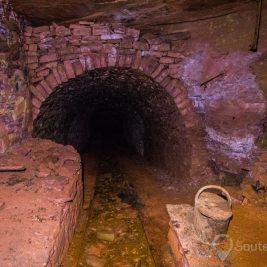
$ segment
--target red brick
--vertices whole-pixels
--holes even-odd
[[[134,69],[138,69],[140,67],[142,60],[141,51],[137,51],[136,56],[134,61],[133,66]]]
[[[174,99],[180,94],[183,93],[183,92],[179,86],[177,86],[177,81],[176,84],[172,91],[172,94],[171,94]]]
[[[183,116],[184,116],[188,115],[189,111],[190,110],[186,107],[180,108],[178,106],[180,114]]]
[[[86,45],[88,46],[81,46],[80,48],[82,53],[94,52],[98,52],[102,50],[103,49],[103,45],[102,42],[91,42]]]
[[[91,42],[95,42],[100,41],[101,37],[100,39],[100,36],[96,36],[90,35],[92,36],[82,36],[82,40],[81,38],[80,43],[82,45],[87,45],[91,43]]]
[[[24,39],[24,44],[30,45],[29,44],[33,43],[32,38],[26,36]]]
[[[127,67],[131,67],[133,63],[134,57],[133,55],[126,55],[125,62],[125,66]]]
[[[43,101],[44,101],[46,97],[42,94],[41,90],[38,89],[38,88],[31,86],[30,88],[31,92],[34,96],[35,97],[42,102]]]
[[[40,84],[45,90],[48,94],[48,95],[52,93],[54,91],[52,89],[45,80],[42,80],[40,83]]]
[[[120,43],[120,47],[123,48],[129,49],[133,48],[133,38],[131,37],[126,37],[125,39],[124,37]]]
[[[67,76],[69,79],[75,78],[75,73],[73,69],[71,61],[66,60],[65,62],[64,60],[64,64]]]
[[[56,26],[55,30],[55,34],[58,36],[66,36],[71,34],[70,28],[69,30],[67,27],[63,26]]]
[[[82,66],[84,72],[85,70],[86,72],[86,59],[84,57],[80,57],[79,60]]]
[[[148,53],[152,56],[156,56],[155,57],[159,58],[163,57],[167,55],[167,52],[153,51]]]
[[[144,73],[150,76],[155,70],[159,65],[159,64],[158,60],[154,57],[147,56],[149,57],[144,57],[144,59],[142,61],[142,66]]]
[[[103,44],[103,52],[106,53],[112,53],[116,54],[117,52],[117,50],[115,46],[113,45],[115,44],[107,43],[105,44]]]
[[[37,44],[29,44],[29,49],[27,50],[32,51],[36,52],[38,47],[37,48]]]
[[[179,91],[177,95],[174,100],[176,104],[182,103],[186,98],[186,94],[182,91]]]
[[[26,33],[32,34],[33,30],[33,28],[29,26],[26,26],[24,30],[25,30],[25,34]]]
[[[113,54],[108,54],[108,66],[115,66],[117,62],[117,55],[112,53]]]
[[[177,52],[169,51],[168,54],[169,57],[179,58],[183,58],[184,57],[181,53]]]
[[[99,55],[96,54],[92,55],[92,56],[95,68],[101,68],[101,61]]]
[[[127,27],[126,32],[127,35],[132,37],[136,40],[138,40],[140,33],[140,31],[132,28],[128,28]]]
[[[69,38],[69,43],[75,46],[79,46],[81,42],[81,36],[75,36],[71,35]]]
[[[39,82],[43,80],[43,77],[33,77],[35,78],[31,78],[31,83],[34,84]]]
[[[38,52],[34,51],[27,51],[29,52],[25,52],[25,55],[28,57],[32,57],[37,56],[38,57],[39,56]]]
[[[178,108],[180,109],[184,109],[186,107],[190,106],[190,104],[191,104],[187,98],[185,98],[181,101],[176,102]]]
[[[72,30],[74,36],[85,36],[92,35],[92,31],[90,27],[88,27],[80,25],[80,27],[78,28],[74,28],[73,31]]]
[[[76,61],[72,63],[73,68],[76,76],[78,76],[82,74],[83,72],[83,68],[80,62],[81,61]]]
[[[126,29],[123,25],[119,24],[115,25],[112,25],[112,30],[114,33],[125,34],[126,33]]]
[[[49,69],[45,69],[43,70],[42,70],[38,72],[37,71],[37,76],[40,77],[47,77],[45,76],[49,75],[50,70]]]
[[[60,80],[63,82],[67,82],[68,80],[64,65],[60,64],[59,64],[57,68],[58,74],[59,72]]]
[[[112,33],[110,34],[105,34],[101,35],[101,40],[118,40],[123,38],[123,35],[121,34]]]
[[[86,62],[86,69],[88,70],[90,70],[94,69],[94,65],[93,60],[91,56],[88,56],[85,58]]]
[[[47,92],[41,84],[38,84],[36,87],[36,88],[39,92],[39,93],[43,95],[44,99],[45,98],[49,95],[48,94]]]
[[[69,61],[73,60],[78,59],[79,55],[77,54],[67,54],[63,56],[61,56],[61,59],[64,61]]]
[[[34,105],[32,108],[32,111],[34,119],[37,117],[40,111],[38,107],[37,109]]]
[[[174,79],[170,80],[170,82],[165,86],[165,90],[169,93],[169,95],[173,96],[173,93],[176,89],[176,81],[177,80]]]
[[[52,70],[56,80],[58,84],[61,84],[62,83],[59,73],[57,69],[57,67],[54,67]]]
[[[57,81],[53,73],[52,72],[49,76],[48,75],[46,79],[45,79],[48,84],[50,87],[51,88],[53,89],[57,87],[58,85]]]
[[[136,52],[136,50],[134,49],[120,49],[119,52],[120,55],[134,55]]]
[[[136,41],[138,42],[134,42],[133,46],[134,48],[139,50],[148,51],[150,47],[148,43],[145,41]]]
[[[36,70],[38,67],[39,66],[38,63],[31,63],[33,64],[28,64],[27,67],[29,70]]]
[[[27,64],[36,63],[38,62],[38,57],[36,56],[32,56],[34,57],[27,57]]]
[[[49,28],[49,26],[41,26],[39,27],[33,28],[33,33],[39,33],[51,30]]]
[[[37,108],[39,109],[40,108],[42,103],[37,99],[38,98],[33,97],[31,103],[32,101],[32,105]]]
[[[51,37],[51,33],[50,31],[47,31],[39,33],[39,38],[40,36],[41,43],[45,43],[51,41],[53,41],[53,38]]]
[[[49,62],[56,61],[58,58],[56,53],[54,53],[52,54],[44,55],[40,57],[40,63],[45,63]]]
[[[100,62],[102,68],[108,67],[107,66],[106,56],[105,55],[101,55],[100,60],[101,64]]]
[[[167,77],[160,82],[160,83],[162,87],[166,87],[171,81],[171,78],[167,76]]]
[[[110,29],[108,25],[94,25],[92,29],[93,31],[93,35],[101,35],[108,34],[110,33]]]
[[[162,64],[161,63],[151,75],[152,78],[156,78],[159,74],[164,68],[164,65]]]
[[[156,81],[160,83],[161,81],[165,79],[168,75],[168,70],[166,69],[162,71],[161,71],[159,75],[155,78]]]
[[[24,51],[28,51],[29,47],[29,45],[25,43],[24,43],[23,47]]]
[[[179,69],[181,65],[179,64],[170,64],[169,67],[171,69]]]
[[[170,64],[174,63],[174,58],[170,57],[161,57],[160,59],[160,63],[165,64]]]
[[[154,51],[169,51],[171,48],[169,43],[164,43],[160,44],[157,44],[151,45],[151,50]]]
[[[94,23],[93,22],[85,21],[79,21],[78,24],[81,25],[93,25]]]
[[[126,55],[120,55],[119,57],[118,66],[120,67],[124,67],[125,65]]]

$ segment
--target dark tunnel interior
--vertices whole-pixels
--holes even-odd
[[[34,123],[33,136],[53,140],[59,143],[73,145],[80,153],[93,149],[104,149],[121,151],[130,149],[141,156],[180,177],[185,177],[190,166],[190,145],[186,137],[183,121],[173,100],[163,88],[157,83],[138,71],[122,68],[105,68],[88,72],[58,87],[43,103],[39,114]]]

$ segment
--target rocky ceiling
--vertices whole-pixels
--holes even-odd
[[[48,24],[52,22],[63,23],[68,23],[76,20],[80,18],[93,21],[117,21],[122,22],[128,25],[146,29],[150,25],[155,25],[170,23],[176,23],[180,21],[188,21],[205,18],[207,16],[221,16],[232,12],[236,12],[241,4],[257,1],[255,0],[28,0],[24,1],[18,0],[11,0],[17,12],[24,15],[32,25],[41,25]]]

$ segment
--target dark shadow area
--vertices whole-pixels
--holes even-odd
[[[89,150],[114,151],[132,151],[164,168],[181,177],[185,177],[190,168],[191,147],[186,137],[184,124],[179,112],[173,100],[159,84],[140,72],[123,68],[105,68],[91,71],[58,87],[42,104],[40,113],[34,123],[33,136],[43,138],[51,139],[59,143],[72,145],[81,153]]]
[[[104,150],[109,151],[118,150],[118,148],[129,148],[129,144],[124,136],[124,132],[125,122],[127,119],[123,113],[119,110],[113,109],[111,108],[107,109],[103,109],[96,110],[92,113],[91,124],[92,129],[91,134],[91,141],[87,149],[91,150]]]

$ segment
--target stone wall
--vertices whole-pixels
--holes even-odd
[[[0,153],[5,152],[8,147],[23,138],[28,130],[29,120],[29,108],[30,104],[29,99],[29,93],[27,83],[27,76],[25,66],[25,61],[23,49],[23,31],[24,21],[16,15],[8,1],[0,1],[0,16],[1,14],[0,23]]]
[[[34,139],[26,139],[24,143],[7,152],[4,157],[0,157],[0,164],[3,166],[16,166],[19,164],[25,167],[26,171],[16,172],[0,172],[1,181],[0,188],[1,201],[0,224],[0,249],[1,253],[0,262],[0,266],[19,266],[23,267],[58,266],[61,262],[64,253],[68,247],[72,237],[81,208],[83,197],[81,163],[80,157],[73,147],[56,144],[50,140]]]
[[[131,69],[147,76],[165,90],[173,100],[182,119],[181,127],[185,127],[185,139],[187,139],[191,147],[193,163],[189,169],[196,169],[195,174],[200,176],[199,166],[206,166],[208,159],[205,146],[204,131],[202,121],[200,117],[195,111],[191,101],[188,97],[186,88],[184,88],[183,84],[176,76],[176,72],[179,67],[179,62],[185,57],[180,53],[181,42],[180,38],[167,41],[152,35],[148,35],[140,37],[140,33],[137,29],[127,28],[122,25],[114,24],[101,24],[82,21],[76,24],[72,24],[68,27],[60,26],[54,24],[50,26],[44,26],[35,28],[27,27],[25,31],[25,47],[27,55],[27,65],[29,72],[31,84],[32,102],[34,119],[38,117],[42,104],[51,94],[70,80],[79,78],[83,74],[92,70],[118,67],[124,69]],[[158,137],[158,143],[161,143],[159,136],[156,131],[149,137],[154,140]],[[177,157],[176,153],[169,153],[167,162]],[[169,144],[169,149],[166,148],[166,155],[175,145]],[[162,137],[162,145],[166,139],[166,137]],[[150,153],[157,155],[156,150]],[[169,135],[169,139],[173,138]]]

